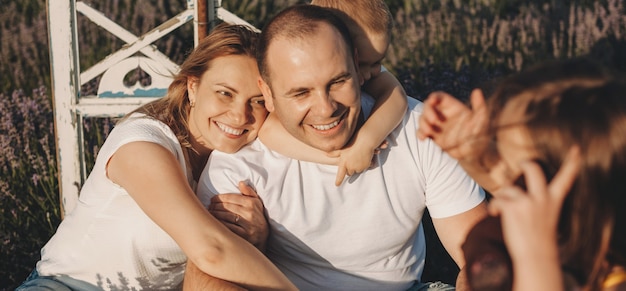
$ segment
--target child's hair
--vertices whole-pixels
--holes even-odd
[[[176,135],[183,147],[191,148],[188,138],[189,127],[187,118],[190,110],[190,105],[188,96],[187,85],[191,78],[201,79],[202,75],[211,68],[212,61],[217,58],[232,55],[241,55],[255,58],[259,34],[246,26],[221,23],[214,28],[209,35],[205,37],[184,61],[180,67],[180,71],[175,75],[174,79],[170,85],[166,96],[140,107],[133,112],[143,113],[168,125]]]
[[[337,13],[340,17],[348,26],[353,36],[356,31],[363,31],[367,33],[391,35],[391,30],[393,26],[393,19],[388,7],[384,0],[312,0],[311,4],[318,6],[330,8]]]
[[[515,99],[523,113],[521,124],[528,129],[539,163],[543,166],[547,179],[551,179],[560,167],[569,148],[576,145],[581,149],[581,167],[576,180],[562,207],[558,230],[559,243],[563,268],[577,279],[579,284],[591,286],[592,290],[599,288],[610,267],[615,265],[626,266],[626,209],[620,209],[626,207],[626,82],[615,74],[588,60],[578,59],[566,61],[545,63],[506,79],[498,86],[488,100],[491,116],[491,134],[506,124],[499,124],[500,113],[505,104]]]

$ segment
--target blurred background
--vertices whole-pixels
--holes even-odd
[[[472,89],[542,61],[586,56],[591,57],[618,71],[626,72],[626,6],[623,0],[386,0],[395,20],[391,46],[384,64],[402,83],[410,96],[421,100],[434,90],[444,90],[464,100]],[[50,80],[50,68],[45,0],[0,0],[0,152],[0,273],[0,290],[13,290],[33,269],[41,248],[54,232],[61,219],[59,204]],[[88,4],[136,35],[145,33],[185,8],[186,0],[84,0]],[[79,15],[78,19],[79,43],[81,68],[87,68],[126,44]],[[288,5],[310,2],[291,0],[222,0],[222,6],[259,28],[272,16]],[[452,282],[458,271],[441,248],[426,219],[429,236],[427,265],[424,278]],[[186,25],[154,44],[179,65],[193,47],[193,27]],[[115,121],[107,119],[87,119],[84,126],[86,157],[90,165]],[[82,94],[94,93],[98,79],[81,87]],[[142,71],[125,76],[130,84],[142,79]]]

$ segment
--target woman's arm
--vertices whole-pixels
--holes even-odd
[[[192,262],[202,271],[213,276],[232,282],[249,289],[296,289],[285,276],[256,248],[232,232],[221,223],[209,214],[190,187],[177,160],[171,152],[158,144],[147,142],[131,142],[119,148],[109,161],[107,168],[107,175],[115,183],[124,188],[148,216],[174,239]]]

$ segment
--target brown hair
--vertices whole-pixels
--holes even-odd
[[[211,68],[211,61],[220,57],[232,55],[242,55],[254,58],[256,54],[256,46],[258,39],[258,34],[246,26],[223,23],[216,26],[207,37],[203,39],[182,64],[179,71],[170,85],[166,96],[142,106],[132,112],[143,113],[168,125],[175,134],[183,147],[190,148],[188,132],[189,132],[188,117],[190,109],[187,87],[187,83],[192,79],[201,80],[202,75]]]
[[[511,100],[519,100],[524,117],[521,124],[527,128],[538,157],[538,161],[543,167],[547,178],[551,179],[560,167],[570,146],[576,145],[581,149],[582,163],[578,176],[562,207],[558,230],[562,264],[565,270],[574,276],[580,284],[588,286],[593,290],[598,290],[608,271],[606,266],[626,266],[626,212],[623,208],[626,204],[626,82],[602,67],[588,60],[580,59],[566,61],[546,63],[504,80],[498,87],[488,101],[491,114],[492,134],[503,125],[498,122],[502,107]]]
[[[291,6],[285,9],[280,12],[268,22],[261,32],[257,54],[257,61],[260,73],[265,82],[270,84],[270,78],[267,66],[267,54],[270,43],[277,38],[282,38],[290,40],[303,40],[317,32],[320,23],[327,23],[336,29],[342,37],[348,50],[347,55],[353,58],[354,54],[354,48],[348,28],[344,22],[328,9],[316,6],[305,4]]]
[[[361,30],[367,33],[391,35],[391,30],[393,27],[393,22],[391,13],[384,0],[380,0],[312,0],[310,4],[330,8],[339,12],[338,16],[346,23],[353,34],[357,31]]]

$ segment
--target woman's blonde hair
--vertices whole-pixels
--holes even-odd
[[[183,147],[190,148],[188,118],[190,106],[187,89],[187,83],[194,79],[201,80],[202,75],[211,68],[212,61],[217,58],[232,55],[242,55],[255,58],[258,39],[258,34],[246,26],[221,23],[214,28],[208,36],[203,39],[182,64],[179,71],[170,85],[166,96],[142,106],[133,112],[143,113],[168,125],[175,134]]]

